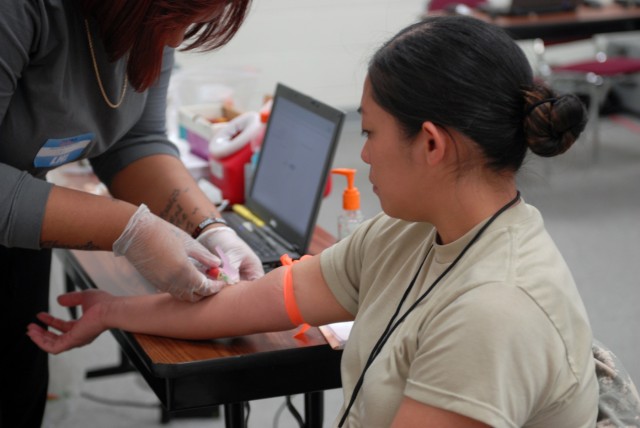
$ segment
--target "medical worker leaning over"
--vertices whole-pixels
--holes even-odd
[[[225,44],[237,32],[249,8],[250,0],[108,0],[1,0],[0,5],[0,276],[3,343],[0,408],[0,427],[40,427],[47,390],[47,358],[25,335],[27,325],[39,311],[47,310],[51,248],[110,250],[127,258],[153,285],[181,300],[194,301],[217,291],[221,285],[194,268],[194,259],[209,267],[221,263],[212,250],[219,245],[240,270],[242,279],[255,279],[263,274],[259,260],[231,230],[218,222],[203,221],[220,215],[200,190],[180,161],[176,148],[168,141],[165,130],[166,94],[174,59],[173,49],[185,42],[186,48],[214,49]],[[106,184],[112,197],[103,197],[58,187],[45,181],[45,174],[54,167],[88,157],[96,174]],[[196,241],[191,235],[202,225],[208,226]]]
[[[58,331],[52,332],[30,324],[29,336],[44,349],[55,353],[86,344],[108,328],[195,339],[288,329],[302,320],[315,325],[355,319],[341,362],[344,403],[335,425],[353,427],[537,427],[591,428],[596,424],[598,389],[592,351],[592,337],[587,315],[567,265],[545,229],[540,213],[518,194],[515,176],[529,150],[541,156],[555,156],[569,149],[585,126],[585,108],[574,95],[559,96],[534,83],[529,63],[518,46],[501,29],[474,19],[456,16],[431,18],[406,28],[379,49],[370,63],[361,101],[362,129],[366,139],[361,156],[370,167],[369,178],[384,211],[322,254],[276,270],[253,282],[241,282],[191,306],[162,295],[120,298],[96,290],[60,296],[59,302],[65,306],[82,305],[84,317],[72,324],[41,313],[38,318]],[[282,296],[292,283],[294,298]],[[155,313],[167,314],[160,323]]]

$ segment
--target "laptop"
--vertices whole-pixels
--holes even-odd
[[[223,216],[231,227],[248,243],[260,258],[265,268],[278,266],[281,254],[287,253],[294,259],[306,254],[313,234],[318,213],[346,113],[282,84],[277,84],[271,111],[257,163],[244,205],[254,215],[264,222],[265,226],[261,227],[232,211],[223,211]]]
[[[518,16],[532,14],[540,14],[571,11],[575,10],[581,0],[511,0],[510,5],[500,6],[494,5],[489,2],[478,5],[478,9],[492,16],[500,15],[511,16]]]

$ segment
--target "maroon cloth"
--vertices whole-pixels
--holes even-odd
[[[593,61],[586,61],[560,66],[554,66],[553,71],[568,71],[583,72],[587,73],[591,72],[601,76],[610,76],[640,72],[640,59],[624,57],[612,57],[603,62]]]
[[[487,2],[484,0],[430,0],[428,6],[428,11],[432,11],[443,10],[448,7],[452,7],[459,4],[463,4],[471,8],[476,8],[479,4]]]

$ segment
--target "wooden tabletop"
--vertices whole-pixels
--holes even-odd
[[[342,351],[333,350],[317,327],[312,328],[299,338],[293,337],[296,330],[257,334],[220,340],[183,340],[143,334],[133,334],[118,330],[111,331],[130,361],[143,376],[168,411],[192,409],[220,404],[229,404],[272,397],[321,391],[341,387],[340,364]],[[67,278],[80,288],[99,288],[117,295],[141,294],[155,291],[123,257],[116,257],[110,252],[99,251],[55,250],[56,255],[62,260]],[[314,245],[322,248],[333,239],[330,235],[318,228]]]
[[[294,339],[294,331],[259,334],[231,339],[199,341],[180,340],[140,334],[133,335],[150,360],[153,365],[165,365],[178,364],[258,353],[315,346],[328,346],[324,337],[317,328],[312,328],[300,339]],[[86,276],[81,280],[88,286],[107,291],[115,295],[136,295],[154,293],[155,289],[122,257],[116,257],[110,252],[101,251],[57,250],[64,262],[67,270],[72,269]],[[317,228],[310,249],[310,254],[315,254],[335,242],[334,238],[321,228]]]
[[[341,387],[340,362],[342,351],[333,350],[317,327],[312,328],[299,338],[294,338],[295,330],[250,335],[226,339],[190,341],[140,334],[133,334],[118,330],[111,331],[131,363],[142,375],[168,411],[193,409],[222,404],[233,407],[244,401],[302,393],[317,396],[316,392]],[[155,289],[135,270],[124,257],[115,257],[112,252],[68,250],[57,249],[54,254],[61,259],[69,283],[81,288],[98,288],[116,295],[130,295],[154,293]],[[60,170],[53,181],[61,185],[103,195],[105,190],[98,180],[84,168],[70,166]],[[309,249],[310,254],[316,254],[336,242],[332,235],[317,227]],[[321,425],[322,418],[312,411],[311,426]]]

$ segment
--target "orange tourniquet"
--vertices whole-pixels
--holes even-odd
[[[283,289],[284,293],[284,298],[285,308],[291,322],[297,326],[301,326],[300,330],[293,337],[298,337],[304,334],[310,327],[309,325],[304,322],[295,298],[293,285],[292,270],[293,263],[297,262],[298,260],[294,261],[286,254],[280,257],[283,266],[286,266]],[[299,260],[302,260],[310,256],[305,255]]]

